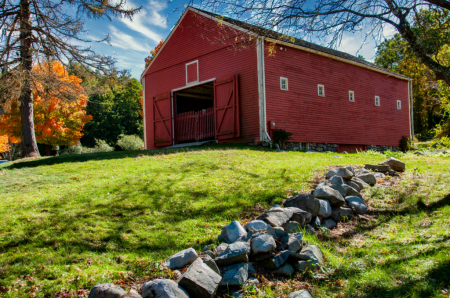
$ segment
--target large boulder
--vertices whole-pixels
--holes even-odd
[[[289,239],[289,235],[283,228],[279,227],[269,227],[269,228],[267,231],[268,234],[272,236],[278,241],[282,243],[287,243]]]
[[[297,291],[289,294],[288,297],[289,298],[313,298],[307,290],[303,289],[304,290]]]
[[[298,233],[293,233],[289,234],[289,240],[287,244],[287,249],[291,252],[295,252],[300,251],[303,245],[303,234],[300,232],[296,232]]]
[[[334,189],[339,192],[342,196],[345,196],[345,190],[342,184],[332,184],[328,186]]]
[[[359,186],[355,182],[351,181],[345,181],[345,184],[353,188],[357,191],[360,192],[361,190]]]
[[[221,254],[228,248],[229,244],[226,243],[222,243],[216,247],[215,252],[216,255],[220,255]]]
[[[247,234],[245,230],[238,221],[234,221],[229,224],[231,225],[225,226],[222,230],[221,235],[223,239],[229,243],[233,243],[234,242],[241,237]]]
[[[222,277],[205,264],[203,262],[199,257],[197,260],[189,266],[185,273],[179,278],[178,283],[189,295],[190,297],[207,298],[213,298],[220,284]]]
[[[362,198],[362,195],[354,188],[349,185],[346,184],[344,185],[343,186],[346,192],[346,195],[344,196],[354,196]]]
[[[330,205],[333,206],[343,206],[345,203],[344,197],[336,190],[328,186],[323,186],[320,188],[316,189],[313,193],[314,197],[321,199],[325,199],[325,200],[329,201]]]
[[[293,212],[292,217],[291,215],[290,221],[295,221],[299,223],[302,226],[310,222],[311,218],[311,213],[308,212],[296,207],[285,207],[285,210],[288,210]]]
[[[93,287],[90,292],[88,298],[120,298],[121,296],[126,294],[126,291],[119,286],[112,283],[105,283],[103,284],[98,284]]]
[[[366,164],[364,168],[371,171],[384,173],[388,171],[389,170],[389,166],[387,165],[378,165]]]
[[[245,229],[248,231],[253,232],[263,232],[267,231],[268,226],[269,227],[267,223],[261,220],[253,220],[251,221],[245,225]]]
[[[351,180],[351,179],[354,175],[354,173],[349,170],[350,169],[339,167],[341,168],[336,168],[329,171],[326,175],[326,179],[329,179],[333,177],[334,176],[339,176],[343,178],[345,180]]]
[[[341,207],[333,207],[332,209],[332,213],[330,217],[331,219],[337,223],[338,222],[339,222],[345,218],[350,221],[353,217],[353,213],[351,208]]]
[[[257,254],[266,252],[270,252],[276,249],[276,243],[274,239],[271,235],[267,234],[259,234],[252,239],[251,246],[251,250],[253,254]]]
[[[220,267],[244,262],[248,262],[248,255],[250,251],[250,248],[247,242],[236,242],[231,244],[230,244],[223,253],[218,256],[215,260],[215,263]]]
[[[189,298],[189,296],[185,290],[177,283],[169,279],[157,279],[152,281],[146,282],[141,288],[142,298]]]
[[[248,263],[239,263],[241,264],[237,264],[223,268],[223,275],[222,280],[220,284],[222,286],[240,286],[246,282],[248,278],[248,271],[249,271],[248,267]]]
[[[301,195],[296,195],[289,198],[284,202],[284,206],[287,207],[295,207],[308,212],[313,216],[311,217],[317,216],[320,208],[320,204],[319,202],[313,195],[309,194],[299,194]]]
[[[366,214],[367,212],[367,206],[364,202],[360,197],[352,196],[349,196],[345,197],[345,199],[348,204],[353,210],[356,214]]]
[[[256,218],[259,220],[262,220],[266,222],[272,226],[273,227],[281,227],[292,217],[293,213],[292,211],[286,210],[283,208],[278,208],[274,210],[270,210],[266,213],[262,214]]]
[[[329,181],[331,184],[340,185],[344,184],[344,181],[342,177],[340,176],[334,176],[330,178]]]
[[[307,245],[309,246],[305,246],[299,254],[300,257],[304,260],[308,260],[312,261],[315,266],[317,267],[323,263],[323,255],[321,250],[315,245]]]
[[[220,271],[217,265],[213,259],[208,255],[203,255],[200,257],[204,263],[217,273],[220,274]]]
[[[180,269],[193,262],[198,258],[198,256],[196,252],[193,248],[189,248],[175,254],[168,259],[163,265],[171,269]]]
[[[380,163],[380,165],[387,165],[391,168],[390,169],[394,170],[398,172],[404,172],[405,170],[405,163],[393,157],[391,157],[386,160],[386,161]]]
[[[373,174],[369,173],[365,173],[365,174],[358,175],[357,178],[361,179],[361,180],[370,185],[373,186],[376,184],[376,178]]]
[[[322,218],[326,218],[330,216],[331,216],[332,208],[329,201],[328,200],[320,199],[319,198],[320,205],[320,209],[318,215],[322,217]]]

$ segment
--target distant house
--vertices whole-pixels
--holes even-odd
[[[293,38],[239,21],[227,18],[188,6],[160,50],[142,74],[144,94],[145,145],[147,149],[161,148],[180,143],[212,139],[222,142],[252,143],[270,141],[273,129],[284,129],[293,133],[292,140],[295,149],[308,149],[342,151],[351,151],[379,146],[397,146],[402,136],[412,137],[411,111],[412,87],[410,79],[345,53]]]

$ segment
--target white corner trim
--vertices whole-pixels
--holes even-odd
[[[266,125],[267,127],[266,114],[266,101],[265,82],[265,78],[264,55],[264,38],[258,38],[256,47],[257,53],[257,62],[258,84],[259,113],[260,135],[260,141],[265,141],[268,135]]]
[[[408,106],[409,114],[410,134],[410,140],[414,146],[414,136],[415,138],[414,125],[413,106],[413,82],[412,80],[408,82]]]
[[[199,65],[198,60],[196,60],[185,64],[186,81],[186,86],[189,85],[191,85],[199,82]],[[197,63],[197,68],[196,66],[197,72],[197,79],[196,81],[188,82],[188,70],[187,72],[188,65],[195,64],[193,63]]]
[[[145,106],[146,108],[145,101],[145,76],[142,80],[143,102],[143,121],[144,139],[144,146],[145,150],[148,150],[147,141],[146,124],[146,119]]]

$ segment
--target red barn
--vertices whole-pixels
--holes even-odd
[[[254,143],[270,141],[273,129],[284,129],[293,134],[289,148],[297,150],[336,151],[352,151],[359,149],[397,147],[402,136],[412,137],[411,113],[412,87],[410,79],[345,53],[293,38],[239,21],[220,16],[201,10],[189,7],[185,11],[157,54],[142,74],[144,94],[144,130],[146,149],[161,148],[187,142],[216,139],[219,143],[226,142]]]

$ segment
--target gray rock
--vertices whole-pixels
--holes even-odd
[[[332,213],[330,217],[333,220],[337,223],[338,222],[339,222],[345,218],[349,219],[350,221],[353,217],[353,213],[351,208],[341,207],[333,207],[332,209]]]
[[[357,191],[359,192],[360,191],[360,187],[355,182],[351,181],[345,181],[346,185],[347,185],[353,188]]]
[[[215,294],[220,283],[222,279],[222,277],[205,264],[203,262],[199,257],[194,263],[192,263],[178,281],[178,284],[188,293],[190,297],[207,298],[212,298]]]
[[[327,218],[322,220],[322,225],[329,229],[333,229],[337,225],[335,221],[329,218]]]
[[[370,170],[376,172],[384,173],[388,171],[389,170],[389,166],[387,165],[378,165],[366,164],[364,168],[368,170]]]
[[[250,278],[246,281],[245,286],[253,285],[257,285],[261,283],[260,282],[257,278],[252,277]]]
[[[201,256],[202,261],[213,270],[217,273],[220,274],[220,271],[217,265],[213,259],[208,255],[203,255],[205,256]]]
[[[364,168],[359,168],[355,169],[355,176],[357,176],[370,173],[370,171],[369,171]]]
[[[355,175],[349,169],[345,168],[337,168],[330,170],[326,175],[326,179],[329,179],[334,176],[339,176],[341,177],[345,180],[351,180],[351,178]]]
[[[260,253],[255,255],[251,255],[250,257],[252,262],[259,262],[275,256],[275,253],[273,252],[268,252],[264,253]]]
[[[313,235],[317,232],[316,231],[311,225],[306,225],[305,228],[305,232],[304,230],[305,235],[309,235],[307,234]]]
[[[353,167],[351,166],[345,166],[344,168],[351,172],[354,176],[355,175],[355,171]]]
[[[318,215],[321,216],[322,218],[326,218],[330,216],[331,216],[332,209],[330,204],[329,201],[323,199],[319,199],[320,205],[321,206]]]
[[[284,202],[284,206],[287,207],[295,207],[308,212],[313,216],[317,216],[320,208],[320,204],[319,202],[313,195],[309,194],[301,194],[299,195],[293,196],[289,198]]]
[[[377,172],[374,172],[373,174],[377,180],[379,179],[383,179],[385,178],[385,174]]]
[[[287,250],[286,250],[279,253],[275,256],[262,262],[263,266],[269,269],[276,269],[282,266],[287,260],[288,259],[291,252]]]
[[[386,160],[386,161],[380,163],[380,165],[387,165],[391,168],[390,169],[394,170],[398,172],[404,172],[405,170],[405,163],[393,157],[391,157]]]
[[[319,217],[317,216],[313,218],[310,224],[313,228],[319,227],[321,225],[321,221]]]
[[[330,184],[332,185],[328,185],[332,188],[336,190],[343,196],[345,196],[345,190],[343,186],[344,185],[334,184]]]
[[[344,198],[348,204],[353,210],[357,214],[366,214],[367,212],[367,206],[361,198],[354,196],[348,196]]]
[[[126,294],[126,291],[119,286],[112,283],[105,283],[103,284],[98,284],[93,287],[90,292],[88,298],[120,298],[121,296]]]
[[[307,290],[303,289],[304,290],[297,291],[289,294],[288,297],[289,298],[313,298]]]
[[[253,254],[257,254],[266,252],[270,252],[276,249],[276,243],[274,239],[271,235],[267,234],[259,234],[252,239],[251,246],[251,250]]]
[[[353,177],[351,181],[357,184],[359,189],[360,189],[361,192],[364,189],[369,187],[369,184],[368,184],[362,180],[356,177]]]
[[[248,262],[248,256],[250,249],[249,245],[247,243],[243,242],[236,242],[229,245],[226,250],[215,259],[215,263],[220,267],[226,266],[230,265],[244,262]]]
[[[345,184],[344,186],[343,186],[346,191],[346,196],[354,196],[362,198],[362,196],[357,190],[350,186]]]
[[[339,185],[343,185],[344,183],[344,181],[342,177],[338,176],[334,176],[330,178],[329,181],[332,184]]]
[[[169,279],[157,279],[152,281],[146,282],[141,288],[142,298],[190,298],[186,291],[182,288],[175,282]]]
[[[299,255],[305,260],[309,260],[313,262],[313,265],[317,267],[323,263],[323,255],[321,250],[315,245],[308,245],[303,248]]]
[[[267,232],[268,234],[272,236],[277,240],[282,243],[287,243],[289,239],[289,234],[282,228],[276,228],[270,227]]]
[[[120,298],[142,298],[142,297],[138,292],[133,289],[131,289],[130,292],[126,293],[126,294],[121,296]]]
[[[356,177],[362,180],[368,184],[372,186],[376,184],[376,179],[374,175],[370,173],[366,173],[366,174],[359,175]]]
[[[344,198],[339,192],[332,188],[327,186],[324,186],[315,190],[313,193],[314,197],[327,200],[330,204],[332,206],[342,206],[346,203],[345,202]]]
[[[230,223],[230,225],[224,227],[221,233],[221,235],[228,243],[232,243],[234,242],[241,237],[247,234],[245,230],[238,221],[234,221]]]
[[[252,265],[253,264],[248,263],[248,276],[251,277],[255,276],[257,272],[256,271]]]
[[[275,275],[283,276],[288,277],[292,276],[294,273],[295,272],[293,267],[289,264],[287,263],[285,264],[279,268],[271,272]]]
[[[284,225],[291,218],[293,213],[291,211],[287,211],[283,210],[284,211],[273,211],[265,213],[257,217],[257,219],[265,221],[273,227],[280,227]]]
[[[240,286],[246,282],[248,278],[248,264],[246,263],[241,263],[239,264],[238,264],[223,268],[223,272],[224,271],[222,280],[220,284],[222,286]]]
[[[250,242],[253,236],[253,232],[250,231],[249,233],[248,231],[246,235],[242,236],[235,241],[236,242],[244,242],[248,243],[249,246],[250,244]]]
[[[289,234],[289,240],[287,244],[289,252],[295,252],[300,251],[303,245],[303,234],[300,232],[297,233],[295,233]]]
[[[216,247],[215,252],[218,255],[222,254],[228,247],[230,245],[226,243],[221,243],[220,245]]]
[[[261,220],[253,220],[251,221],[245,225],[245,229],[248,231],[255,232],[263,232],[267,231],[268,226],[269,227],[267,223]]]
[[[284,228],[286,232],[291,233],[299,232],[300,231],[302,227],[298,222],[294,221],[289,221],[282,227]]]
[[[293,213],[290,219],[290,221],[294,221],[298,222],[301,226],[303,226],[308,223],[311,219],[311,214],[308,212],[296,207],[287,207],[284,209],[292,211]]]
[[[175,254],[168,259],[163,265],[171,269],[180,269],[193,262],[198,258],[198,256],[196,252],[193,248],[189,248]]]

